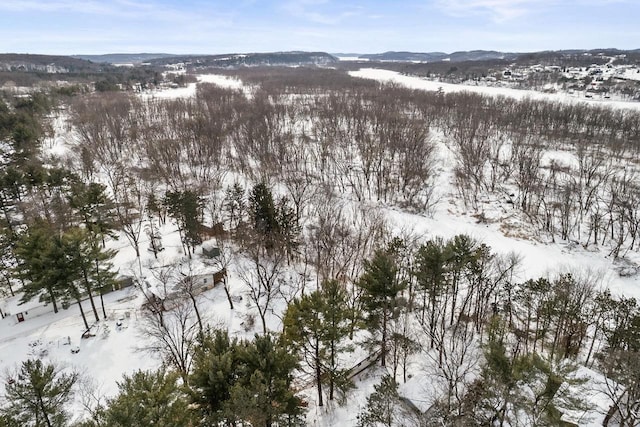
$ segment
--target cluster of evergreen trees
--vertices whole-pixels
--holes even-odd
[[[195,352],[195,363],[189,377],[182,378],[175,372],[161,368],[155,371],[138,371],[118,381],[118,394],[108,399],[100,397],[87,407],[91,416],[85,419],[69,412],[73,394],[80,394],[79,386],[82,380],[76,372],[37,359],[24,361],[19,369],[6,383],[6,399],[0,410],[0,422],[5,426],[59,427],[72,425],[79,427],[124,427],[148,425],[160,426],[235,425],[246,423],[255,426],[303,426],[303,401],[294,394],[292,387],[293,371],[298,365],[296,357],[287,351],[278,338],[270,335],[257,335],[250,341],[230,339],[226,332],[214,331],[201,337]]]
[[[264,426],[303,425],[304,403],[294,390],[316,384],[319,406],[325,398],[345,402],[352,387],[351,364],[345,364],[345,355],[359,345],[369,348],[389,374],[369,398],[358,419],[361,426],[393,425],[488,425],[526,422],[535,425],[556,425],[565,411],[590,409],[578,391],[583,380],[575,375],[576,362],[598,366],[608,377],[611,404],[620,416],[636,423],[635,405],[639,396],[637,357],[640,353],[640,311],[634,299],[618,299],[596,289],[588,280],[568,274],[513,283],[510,271],[518,264],[491,252],[490,248],[462,234],[449,240],[433,239],[411,248],[404,239],[395,238],[364,262],[362,274],[353,287],[337,280],[323,282],[318,289],[291,299],[284,315],[281,335],[265,332],[248,341],[229,338],[226,332],[205,330],[198,335],[191,351],[193,362],[184,376],[166,367],[154,372],[138,372],[119,381],[119,394],[92,408],[92,419],[83,421],[84,426],[115,426],[138,425],[133,419],[160,425],[206,425],[247,423]],[[25,415],[15,408],[25,408],[40,419],[68,419],[62,410],[75,376],[37,361],[28,361],[6,387],[43,387],[44,404],[28,406],[19,402],[26,394],[10,394],[2,412],[8,425]],[[425,360],[434,379],[430,408],[425,414],[409,411],[397,391],[398,382],[407,380],[407,364]],[[41,385],[36,384],[41,371],[48,372]],[[354,291],[358,302],[350,304]]]
[[[385,352],[400,353],[400,358],[392,357],[393,368],[370,398],[360,418],[361,426],[400,425],[399,419],[413,419],[397,393],[396,367],[409,353],[409,360],[428,360],[433,367],[428,372],[434,379],[430,409],[415,422],[420,425],[513,425],[521,422],[527,425],[557,425],[565,412],[581,413],[595,407],[583,399],[582,384],[589,379],[575,374],[578,364],[595,367],[606,375],[600,391],[608,396],[611,409],[607,418],[622,420],[622,426],[639,422],[637,411],[639,378],[638,364],[632,361],[639,356],[640,311],[634,298],[617,298],[599,288],[593,275],[560,274],[554,278],[540,278],[519,283],[513,280],[513,270],[517,265],[516,259],[494,255],[488,247],[462,234],[448,241],[433,239],[423,244],[408,258],[397,257],[397,241],[365,263],[364,272],[358,283],[363,290],[363,317],[384,361]],[[409,272],[402,277],[403,268]]]
[[[79,302],[84,295],[88,295],[96,321],[99,316],[93,296],[112,284],[113,280],[109,261],[115,253],[104,249],[104,237],[113,233],[116,226],[112,213],[112,204],[102,185],[96,183],[86,184],[65,169],[43,165],[40,153],[41,143],[48,133],[43,116],[50,111],[54,104],[51,98],[41,93],[34,93],[28,98],[21,98],[10,106],[0,102],[0,136],[3,166],[0,176],[0,203],[3,215],[0,227],[0,241],[3,249],[2,266],[4,280],[3,287],[13,295],[16,282],[21,284],[22,302],[38,297],[53,305],[55,312],[70,300]],[[84,311],[82,316],[87,327]]]

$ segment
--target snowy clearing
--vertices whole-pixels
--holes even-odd
[[[198,83],[188,83],[186,87],[174,88],[173,89],[154,90],[149,92],[142,93],[141,96],[143,99],[178,99],[178,98],[189,98],[195,96],[198,83],[212,83],[223,88],[228,88],[228,89],[243,89],[245,87],[240,80],[229,77],[215,74],[203,74],[203,75],[197,75]]]
[[[563,94],[548,94],[530,90],[525,90],[497,87],[462,85],[434,81],[412,76],[407,76],[397,72],[388,70],[368,68],[364,68],[357,71],[350,72],[350,76],[375,80],[382,82],[393,82],[412,89],[417,89],[431,91],[437,91],[441,90],[446,93],[453,92],[468,92],[491,96],[503,96],[516,99],[524,99],[526,98],[538,100],[578,103],[608,107],[639,110],[640,106],[639,102],[591,99],[585,98],[580,91],[577,95]]]

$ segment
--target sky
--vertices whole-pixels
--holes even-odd
[[[338,53],[376,53],[388,51],[445,52],[480,49],[514,52],[567,49],[592,49],[610,47],[625,49],[640,49],[640,0],[309,0],[0,0],[0,52],[52,54],[87,54],[157,52],[181,54],[217,54],[299,50]]]

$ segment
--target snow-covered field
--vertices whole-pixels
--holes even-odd
[[[50,307],[16,325],[15,316],[8,316],[0,321],[0,367],[7,373],[28,357],[39,357],[73,367],[92,378],[104,394],[113,395],[117,390],[116,383],[124,373],[157,367],[162,361],[140,349],[147,338],[141,335],[141,323],[144,315],[140,307],[145,300],[139,289],[132,287],[105,295],[105,302],[108,319],[97,324],[95,337],[80,339],[84,328],[76,304],[54,315]],[[461,210],[454,198],[450,171],[443,168],[437,182],[440,200],[432,217],[412,214],[388,207],[370,206],[382,210],[396,231],[416,233],[426,239],[437,236],[449,238],[459,234],[467,234],[487,244],[497,253],[516,252],[523,260],[518,279],[522,280],[567,271],[585,270],[602,277],[602,285],[610,288],[613,293],[640,298],[640,277],[622,278],[617,274],[614,263],[601,252],[588,250],[570,243],[544,243],[522,236],[506,236],[500,226],[514,215],[513,207],[502,200],[485,200],[487,223],[478,223],[476,218]],[[216,326],[226,328],[232,336],[249,337],[260,330],[259,320],[252,328],[245,328],[246,315],[251,309],[245,294],[245,285],[238,275],[242,260],[236,258],[229,271],[229,290],[234,299],[245,298],[231,311],[222,287],[218,286],[204,293],[200,299],[205,320]],[[110,241],[109,246],[119,250],[113,264],[120,274],[141,277],[153,277],[152,267],[173,262],[184,257],[175,225],[167,224],[162,231],[164,250],[160,261],[155,261],[152,253],[145,250],[149,242],[143,238],[141,244],[142,259],[138,261],[132,248],[123,236],[117,241]],[[568,96],[502,88],[454,85],[405,76],[391,71],[372,69],[351,72],[352,76],[396,83],[412,88],[435,91],[469,91],[488,95],[570,102],[586,102]],[[329,405],[319,409],[315,404],[315,388],[304,392],[310,403],[307,417],[309,425],[324,426],[355,425],[357,415],[382,373],[380,369],[373,369],[358,376],[357,389],[350,395],[346,406],[340,407]],[[197,83],[191,83],[187,87],[153,92],[142,96],[163,99],[195,96]],[[50,155],[62,156],[67,149],[62,122],[55,121],[56,138],[44,146]],[[198,81],[236,89],[244,88],[239,80],[217,75],[201,75]],[[418,376],[400,389],[408,396],[424,387],[424,377]],[[282,323],[277,315],[285,309],[281,302],[269,318],[269,327],[276,332]],[[638,109],[640,103],[609,101],[589,101],[600,105]],[[198,248],[193,263],[197,270],[211,269],[204,265]],[[83,305],[91,320],[90,305],[86,300]],[[72,355],[71,348],[79,346],[80,351]],[[75,402],[80,415],[80,403]]]
[[[198,83],[190,83],[186,87],[149,91],[142,94],[143,99],[165,99],[186,98],[195,96],[197,84],[200,83],[212,83],[224,88],[237,89],[245,88],[240,80],[221,75],[209,74],[196,76],[198,79]]]
[[[480,86],[454,84],[435,81],[413,76],[407,76],[397,72],[388,70],[368,68],[364,68],[357,71],[350,72],[350,76],[376,80],[382,82],[393,82],[409,88],[433,91],[437,91],[441,90],[446,93],[451,92],[460,92],[464,91],[491,96],[503,96],[518,99],[530,98],[536,100],[567,102],[584,103],[601,106],[629,109],[640,109],[640,102],[620,101],[608,99],[584,98],[581,91],[574,95],[562,93],[544,93],[532,90],[524,90],[500,87]]]

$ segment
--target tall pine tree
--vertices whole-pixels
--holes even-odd
[[[363,291],[362,298],[365,309],[365,320],[371,334],[373,345],[379,349],[382,366],[386,366],[386,358],[388,349],[389,331],[389,322],[397,316],[398,308],[402,305],[401,294],[407,285],[399,279],[399,268],[393,248],[391,247],[386,250],[377,250],[374,254],[372,259],[364,261],[364,271],[357,284]]]
[[[65,406],[72,396],[73,387],[79,376],[75,373],[65,373],[53,364],[44,364],[40,359],[24,361],[16,376],[5,384],[7,404],[0,410],[8,419],[14,421],[17,425],[33,427],[64,427],[69,418]]]
[[[256,335],[253,341],[244,341],[230,340],[226,332],[215,332],[213,336],[206,336],[201,347],[196,353],[193,372],[190,377],[191,399],[201,409],[203,419],[210,425],[236,425],[241,422],[247,422],[254,426],[270,427],[275,425],[284,426],[303,425],[300,417],[302,412],[301,401],[295,394],[291,387],[293,370],[298,366],[295,356],[291,355],[273,336],[267,334],[263,336]]]
[[[232,387],[229,408],[243,420],[256,427],[289,426],[303,425],[303,421],[299,418],[302,412],[301,402],[292,389],[291,384],[293,379],[292,372],[298,365],[296,359],[270,335],[255,335],[253,342],[245,342],[239,349],[240,373],[240,380]]]
[[[346,309],[346,293],[338,281],[327,281],[322,284],[321,289],[293,301],[287,309],[284,319],[284,332],[283,336],[285,343],[302,356],[304,363],[312,370],[315,377],[318,394],[318,405],[323,407],[323,384],[327,384],[329,388],[329,400],[333,400],[336,388],[343,393],[352,386],[346,375],[347,369],[341,368],[338,362],[340,354],[352,349],[343,342],[350,332],[349,315]]]
[[[17,241],[15,252],[18,263],[15,271],[17,276],[24,281],[22,302],[27,302],[37,297],[40,301],[53,304],[54,313],[58,313],[58,303],[66,298],[69,286],[77,277],[77,273],[71,266],[67,265],[63,246],[61,233],[56,231],[45,221],[38,220],[29,226],[26,232],[20,235]]]
[[[130,376],[125,375],[122,381],[118,382],[119,393],[116,397],[108,401],[107,408],[102,415],[101,423],[97,424],[113,427],[146,426],[158,426],[165,427],[194,425],[194,417],[188,406],[188,401],[179,384],[179,374],[165,371],[161,369],[156,371],[138,371]]]

